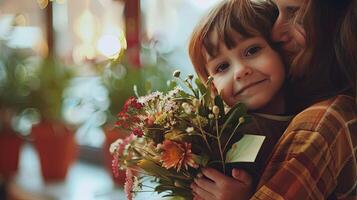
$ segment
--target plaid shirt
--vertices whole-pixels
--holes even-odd
[[[257,200],[265,199],[263,200],[276,199],[282,200],[335,199],[357,200],[357,112],[354,101],[351,97],[341,95],[313,105],[300,113],[295,117],[286,130],[276,146],[258,184],[258,189],[251,199]]]

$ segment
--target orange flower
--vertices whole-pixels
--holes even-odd
[[[193,157],[193,155],[191,151],[191,144],[186,142],[181,143],[172,141],[170,140],[165,140],[162,146],[163,152],[161,156],[161,160],[163,161],[163,166],[167,169],[173,168],[171,167],[177,168],[177,171],[179,171],[183,165],[187,170],[188,166],[188,165],[194,168],[196,168],[199,166],[194,162]]]

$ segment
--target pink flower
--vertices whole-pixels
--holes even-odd
[[[126,194],[128,200],[132,200],[133,196],[132,194],[133,186],[133,174],[131,170],[129,169],[127,169],[126,172],[126,181],[124,186],[124,190]]]
[[[181,169],[182,165],[187,169],[188,165],[194,168],[196,168],[199,166],[194,162],[193,157],[193,155],[191,151],[191,143],[184,142],[182,143],[176,142],[169,140],[165,140],[162,146],[163,152],[161,156],[161,160],[163,161],[163,166],[167,169],[173,168],[171,167],[177,168],[177,172]]]
[[[112,171],[113,173],[115,178],[118,178],[119,176],[119,161],[118,157],[114,156],[112,162]]]
[[[112,168],[113,174],[117,177],[119,176],[120,158],[123,154],[124,151],[126,147],[135,137],[132,133],[131,135],[127,137],[123,140],[124,139],[119,139],[113,143],[111,144],[110,151],[112,153],[113,157],[112,164]]]

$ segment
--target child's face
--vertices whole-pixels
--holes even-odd
[[[216,57],[212,57],[208,56],[208,60],[206,66],[208,74],[214,78],[213,83],[217,90],[222,96],[223,100],[231,107],[239,101],[245,103],[249,110],[258,110],[267,107],[278,93],[282,87],[285,77],[285,69],[282,61],[278,53],[274,51],[263,37],[250,37],[252,38],[240,39],[237,42],[237,46],[232,49],[227,49],[225,45],[223,44],[219,46],[219,52]]]

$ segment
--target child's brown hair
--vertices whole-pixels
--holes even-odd
[[[206,82],[209,76],[205,66],[206,66],[207,60],[206,55],[208,54],[213,57],[219,53],[219,46],[222,41],[229,50],[236,46],[236,33],[243,37],[263,36],[270,45],[272,45],[270,37],[272,27],[278,15],[278,10],[272,2],[268,1],[246,0],[225,0],[210,11],[206,17],[202,18],[201,22],[196,27],[191,37],[189,44],[189,54],[193,65],[197,74],[202,81]],[[218,43],[214,43],[211,38],[214,33],[219,39]]]

